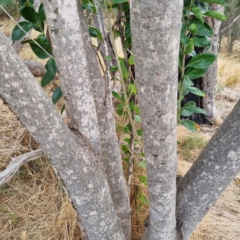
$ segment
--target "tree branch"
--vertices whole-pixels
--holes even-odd
[[[42,77],[46,72],[45,66],[42,63],[31,60],[25,60],[23,61],[24,63],[33,75],[33,76],[38,77]]]
[[[234,108],[227,118],[215,134],[187,173],[180,181],[178,185],[177,198],[177,220],[178,224],[181,228],[184,240],[189,239],[189,238],[194,230],[218,198],[221,193],[225,190],[228,185],[240,171],[240,163],[239,159],[240,153],[240,140],[239,136],[240,122],[240,101],[238,101]]]
[[[225,27],[221,29],[220,34],[222,34],[228,30],[240,17],[240,13],[239,15],[235,17],[231,23],[230,23]]]
[[[124,239],[123,233],[118,223],[117,216],[115,212],[107,181],[101,167],[100,159],[95,154],[87,145],[80,143],[66,125],[54,105],[26,67],[20,60],[15,51],[10,45],[4,34],[0,30],[0,70],[1,74],[0,81],[0,95],[25,126],[49,159],[60,176],[69,193],[70,198],[74,205],[86,231],[87,236],[91,239]],[[73,17],[72,13],[67,16]]]
[[[181,26],[182,8],[182,2],[177,0],[167,1],[156,1],[132,0],[131,16],[131,27],[133,51],[135,61],[136,79],[138,94],[139,105],[141,110],[144,150],[147,166],[148,189],[149,193],[150,205],[149,223],[146,227],[144,235],[144,240],[172,239],[177,239],[175,210],[176,202],[176,180],[177,158],[177,140],[176,136],[177,120],[176,108],[177,104],[177,98],[178,72],[177,65],[179,53],[179,38]],[[160,18],[158,13],[163,13]],[[154,28],[154,35],[151,33]],[[169,65],[169,59],[171,59],[171,63]],[[141,38],[138,34],[141,33]]]
[[[35,151],[34,151],[12,158],[10,163],[4,171],[0,172],[0,187],[1,187],[8,182],[9,182],[19,169],[22,165],[28,162],[44,157],[44,152],[40,149]]]

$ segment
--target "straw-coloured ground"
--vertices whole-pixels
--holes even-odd
[[[53,168],[47,159],[43,158],[23,165],[11,181],[0,188],[0,240],[80,240],[80,232],[77,225],[75,212],[56,177]],[[190,240],[235,240],[240,239],[240,176],[234,180],[222,194],[215,205],[211,209],[200,225],[195,231]],[[0,99],[0,172],[6,167],[12,157],[34,150],[38,147],[36,143],[15,116],[4,103]],[[222,54],[219,58],[219,80],[216,95],[216,102],[222,119],[224,120],[236,102],[240,97],[236,91],[240,87],[239,70],[240,64],[237,59],[226,56]],[[178,152],[179,162],[178,173],[183,176],[217,129],[213,127],[204,126],[199,133],[192,133],[182,127],[178,127]],[[143,222],[148,213],[148,204],[144,204],[138,200],[141,195],[147,196],[147,187],[139,178],[146,176],[143,168],[135,165],[132,183],[131,195],[133,238],[135,240],[139,240],[143,229]],[[28,47],[24,47],[20,54],[23,59],[32,59],[36,60],[35,56],[30,52]],[[4,21],[4,31],[10,33],[8,24],[10,25],[8,21]],[[52,92],[50,87],[48,92]],[[227,98],[230,94],[231,99]]]

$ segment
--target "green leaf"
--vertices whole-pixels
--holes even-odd
[[[189,45],[189,38],[184,34],[186,33],[182,33],[181,36],[180,40],[182,44],[186,47]]]
[[[112,59],[112,57],[110,56],[105,56],[105,58],[107,61],[111,61]]]
[[[50,82],[54,79],[55,75],[52,75],[49,71],[45,71],[47,72],[43,75],[41,83],[42,88],[43,87],[47,86]]]
[[[125,134],[129,134],[130,133],[131,125],[129,124],[125,126],[123,130],[123,131]]]
[[[41,59],[45,59],[50,57],[49,54],[48,54],[36,44],[34,43],[30,43],[30,46],[33,52]]]
[[[200,128],[200,126],[193,121],[189,120],[182,120],[180,123],[184,126],[191,131],[198,131]]]
[[[124,79],[128,79],[129,75],[129,73],[124,59],[123,58],[119,58],[120,64],[121,69],[122,73]]]
[[[122,145],[122,151],[126,154],[130,153],[128,146],[124,145]]]
[[[184,88],[193,86],[194,84],[187,75],[184,75],[183,78],[183,86]]]
[[[51,46],[46,37],[44,34],[40,34],[37,39],[35,39],[46,51],[50,54],[52,53],[51,48]]]
[[[189,22],[192,24],[195,23],[197,27],[197,30],[196,35],[203,36],[211,36],[215,33],[214,32],[212,29],[206,22],[202,23],[201,22],[201,21],[197,19],[193,19]]]
[[[140,107],[135,105],[134,108],[135,113],[138,115],[140,115]]]
[[[65,104],[64,103],[61,109],[61,114],[64,112],[65,108]]]
[[[197,5],[200,10],[201,10],[202,14],[203,14],[207,11],[209,11],[209,4],[207,3],[202,2],[198,2],[198,4]]]
[[[128,0],[111,0],[111,2],[116,4],[117,2],[117,4],[120,3],[128,2]]]
[[[196,17],[203,23],[204,23],[204,21],[201,10],[197,7],[195,6],[194,5],[191,9],[191,13],[192,11]]]
[[[126,40],[127,38],[131,38],[131,34],[130,21],[126,21],[125,26],[125,36]]]
[[[211,41],[209,37],[205,36],[195,36],[193,37],[194,43],[194,45],[198,47],[204,47],[209,48],[211,45]]]
[[[197,69],[205,69],[209,67],[215,60],[217,56],[213,53],[201,53],[203,54],[198,54],[191,59],[187,65],[187,67],[189,67]]]
[[[194,50],[194,44],[193,39],[190,39],[189,42],[189,44],[187,48],[185,49],[184,54],[186,55],[190,53]]]
[[[205,114],[205,115],[207,114],[206,111],[198,107],[196,107],[196,103],[192,101],[190,101],[186,103],[181,110],[186,110],[192,113],[196,113]]]
[[[142,136],[142,130],[140,129],[138,130],[137,131],[138,136]]]
[[[146,169],[146,162],[142,161],[139,161],[137,165],[144,169],[145,171]]]
[[[124,109],[124,104],[120,103],[122,104],[118,104],[116,108],[119,109]]]
[[[139,178],[140,182],[147,186],[147,177],[142,175],[139,175]]]
[[[33,5],[33,0],[18,0],[18,1],[22,7],[24,5],[25,6],[26,4],[26,6],[30,4],[31,5]]]
[[[122,99],[117,92],[113,91],[112,90],[112,94],[114,97],[122,102],[123,100]]]
[[[46,17],[43,4],[42,3],[39,7],[38,12],[38,18],[40,22],[47,20],[46,19]]]
[[[149,203],[149,202],[146,196],[141,193],[140,193],[138,197],[139,201],[144,204],[148,205]]]
[[[202,0],[202,2],[205,2],[211,4],[219,4],[223,6],[228,6],[228,5],[225,1],[221,0]]]
[[[125,138],[124,141],[130,145],[131,141],[130,138]]]
[[[129,103],[129,107],[130,111],[133,111],[134,109],[135,104],[134,106],[134,100],[133,100]]]
[[[15,41],[19,40],[23,37],[25,36],[25,32],[27,32],[31,30],[33,26],[34,25],[30,22],[19,22],[21,23],[17,23],[21,26],[19,27],[17,24],[14,28],[12,32],[12,40]],[[23,28],[23,30],[20,28],[21,27]]]
[[[43,31],[37,24],[33,24],[34,31],[35,30],[39,32],[42,33]],[[43,23],[44,23],[44,22],[43,21]]]
[[[197,113],[207,115],[206,111],[198,107],[194,106],[187,106],[185,107],[184,105],[183,109],[190,111],[193,113]]]
[[[26,0],[18,0],[19,4],[22,6],[28,1]]]
[[[130,95],[131,92],[132,95],[136,95],[137,91],[137,88],[135,84],[130,83],[128,86],[128,91]]]
[[[101,42],[102,38],[103,40],[101,32],[96,28],[91,26],[88,26],[89,32],[91,37],[96,38],[98,38]]]
[[[203,69],[197,69],[191,68],[187,68],[186,73],[185,71],[185,75],[187,75],[191,80],[199,78],[203,76],[204,76],[208,69],[209,68]]]
[[[0,0],[0,5],[4,6],[12,2],[14,0]]]
[[[129,65],[134,65],[134,59],[133,54],[131,54],[128,60]]]
[[[52,99],[53,103],[56,104],[62,96],[62,94],[61,87],[59,87],[53,92]]]
[[[197,31],[197,25],[194,23],[193,23],[187,28],[191,33],[195,34]]]
[[[89,3],[85,4],[83,4],[81,5],[83,9],[85,9],[94,13],[95,15],[96,11],[96,8],[93,4]]]
[[[118,71],[118,67],[116,66],[112,66],[114,67],[109,68],[109,71]]]
[[[45,66],[48,71],[53,75],[51,76],[55,76],[56,75],[57,69],[56,64],[54,59],[50,58],[47,62]]]
[[[139,123],[141,123],[141,117],[139,115],[135,115],[134,118],[135,121]]]
[[[186,88],[186,90],[196,95],[201,97],[205,97],[206,96],[204,92],[199,89],[195,87],[190,87]]]
[[[196,102],[192,101],[188,101],[184,106],[184,107],[189,106],[196,106]]]
[[[37,14],[32,6],[22,6],[24,7],[20,7],[20,12],[23,17],[30,22],[35,23],[37,24],[38,20],[38,14]]]
[[[204,14],[204,15],[214,18],[221,21],[226,21],[227,18],[226,17],[224,14],[216,11],[209,11]]]

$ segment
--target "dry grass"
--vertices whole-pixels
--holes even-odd
[[[23,166],[9,183],[0,189],[0,239],[8,240],[17,239],[47,239],[51,240],[60,239],[75,240],[80,239],[80,233],[77,226],[75,211],[62,190],[55,176],[54,171],[47,159],[39,159]],[[7,106],[0,100],[0,107],[1,111],[0,120],[0,167],[2,171],[7,166],[10,159],[14,156],[36,149],[37,145]]]
[[[71,204],[64,193],[55,175],[51,165],[47,159],[39,159],[23,166],[16,175],[10,182],[0,189],[0,240],[26,239],[30,240],[75,240],[80,239],[80,233],[77,225],[75,212]],[[218,239],[235,240],[239,239],[240,233],[240,176],[227,188],[196,230],[190,240],[214,240]],[[0,120],[0,171],[4,169],[8,164],[11,158],[26,152],[36,149],[37,145],[14,115],[0,99],[0,107],[1,111]],[[139,240],[143,230],[143,224],[144,220],[148,214],[149,209],[148,205],[143,203],[141,194],[145,196],[147,202],[147,186],[140,181],[140,176],[146,176],[145,170],[135,164],[132,182],[131,197],[133,240]],[[178,173],[184,175],[191,165],[191,161],[195,159],[210,138],[210,135],[202,133],[194,134],[182,127],[178,127],[178,139],[181,143],[179,146],[179,160]],[[238,86],[238,80],[226,80],[226,76],[233,74],[237,76],[238,72],[237,62],[231,59],[227,59],[222,55],[219,59],[219,76],[223,78],[219,80],[219,85],[224,87],[229,86]],[[20,55],[22,59],[37,59],[26,45],[21,51]],[[7,22],[4,26],[4,31],[10,33],[9,29],[15,25]],[[53,86],[49,86],[47,90],[50,95]],[[187,159],[185,158],[191,154]]]
[[[184,127],[182,126],[178,126],[178,156],[179,160],[185,160],[183,161],[193,162],[201,152],[202,150],[206,145],[211,137],[209,134],[204,134],[200,132],[199,133],[195,133],[188,130]]]
[[[222,87],[233,87],[239,89],[240,89],[240,74],[239,59],[232,58],[222,54],[219,54],[218,63],[218,85]]]

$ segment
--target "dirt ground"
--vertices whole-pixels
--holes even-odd
[[[75,240],[80,239],[80,232],[77,224],[75,211],[73,209],[55,175],[53,168],[47,159],[43,158],[29,163],[22,166],[18,172],[9,183],[5,184],[0,190],[0,240]],[[210,210],[192,236],[190,240],[240,240],[240,177],[239,175],[228,187]],[[0,99],[0,171],[4,170],[12,157],[37,149],[37,145],[15,116],[4,103]],[[215,100],[221,119],[224,121],[236,102],[240,97],[240,66],[239,59],[231,56],[226,55],[223,48],[218,60],[219,67],[218,82],[216,89]],[[178,128],[178,142],[179,140],[178,152],[179,162],[178,173],[184,175],[191,166],[192,162],[195,160],[219,126],[211,126],[204,125],[198,133],[193,133],[180,126]],[[148,213],[148,205],[139,206],[137,202],[133,199],[131,202],[133,210],[132,218],[133,232],[133,240],[139,240],[142,232],[143,222]],[[139,188],[146,193],[148,188],[139,182],[138,174],[145,174],[143,169],[137,167],[133,179],[133,190]],[[19,55],[23,59],[30,59],[37,60],[35,56],[29,52],[29,47],[25,46]],[[9,30],[13,25],[7,21],[1,29],[10,34]],[[238,49],[235,49],[234,55],[238,55]]]

